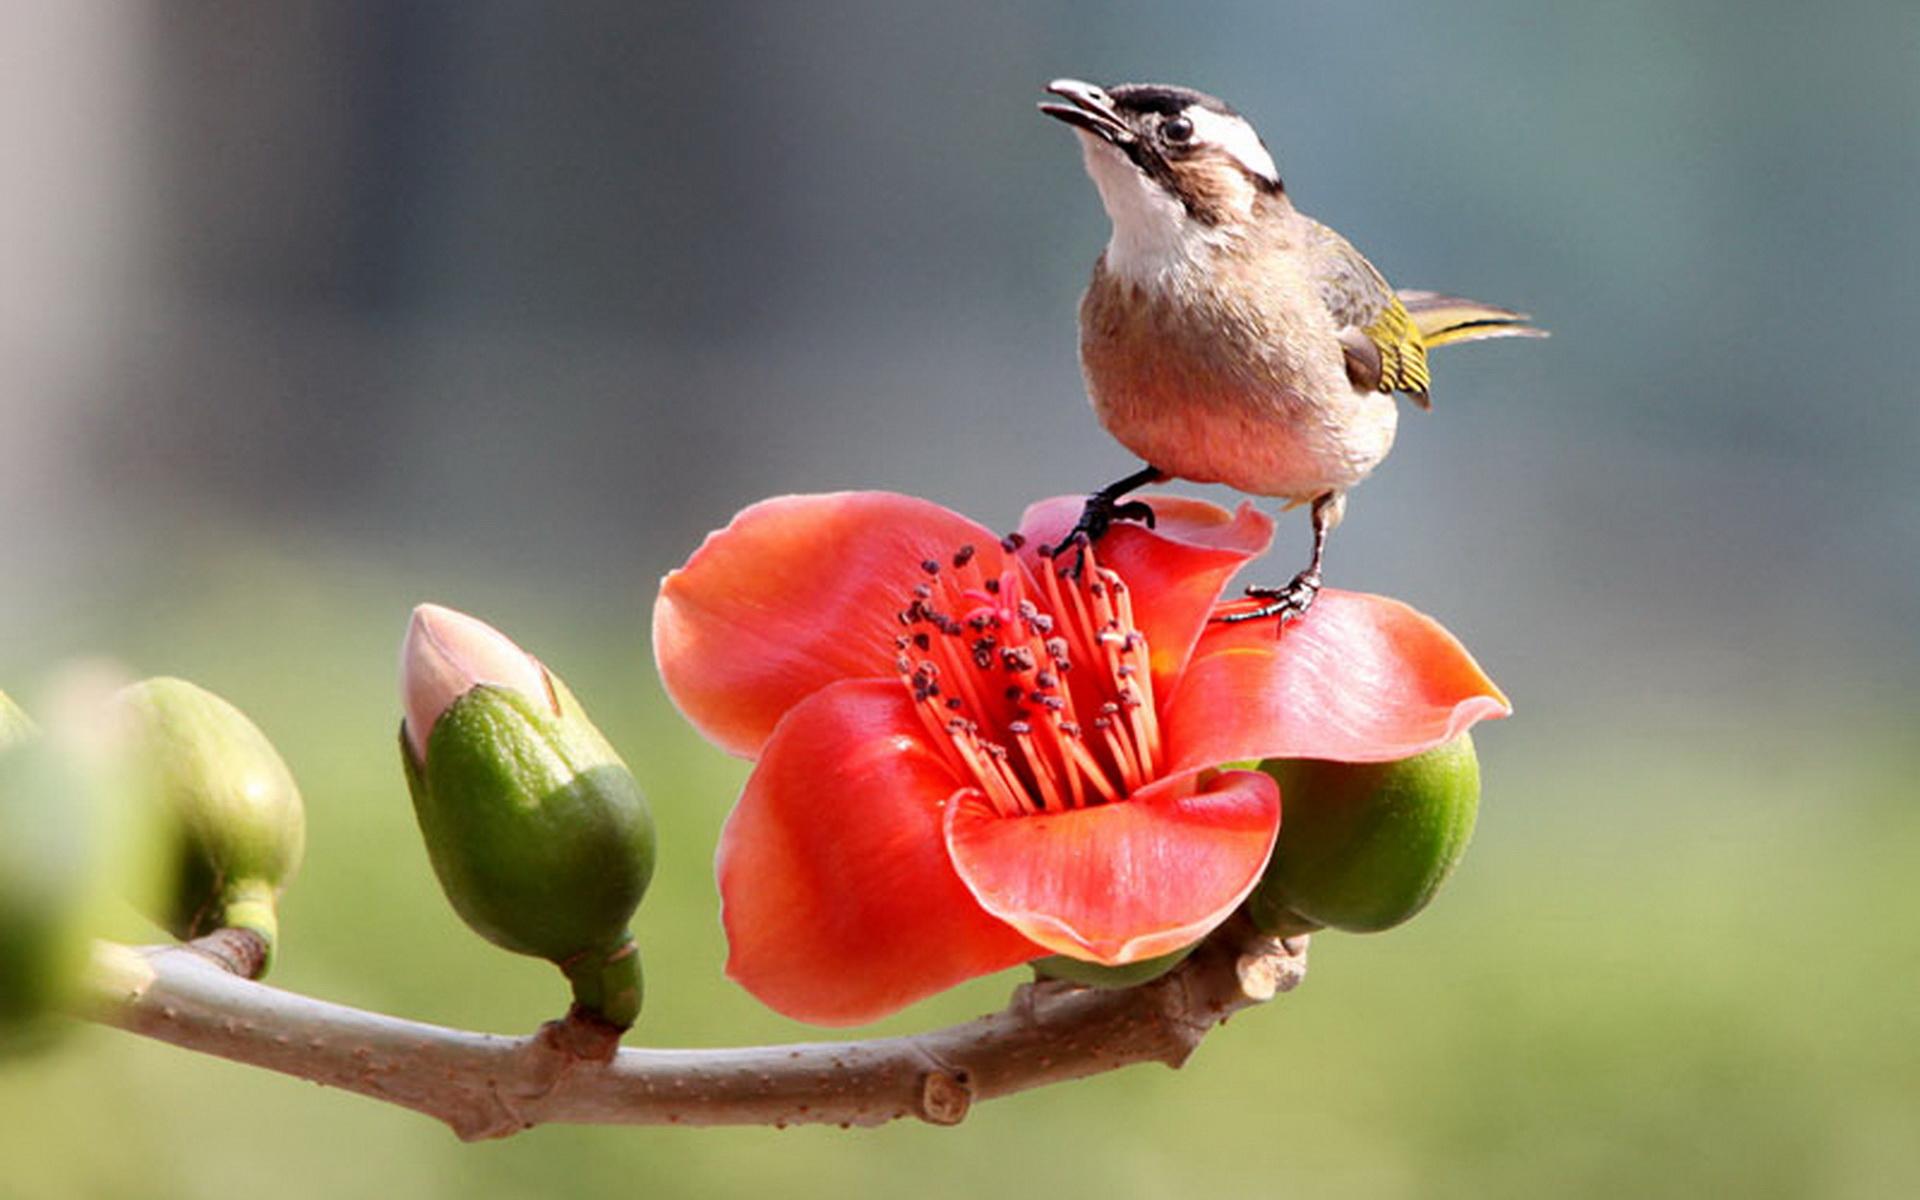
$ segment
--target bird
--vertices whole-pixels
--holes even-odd
[[[1080,306],[1080,359],[1091,402],[1101,426],[1147,465],[1091,494],[1065,546],[1081,547],[1075,567],[1115,520],[1153,521],[1149,505],[1122,499],[1140,487],[1177,478],[1310,506],[1313,536],[1310,563],[1283,587],[1247,587],[1255,605],[1222,614],[1227,622],[1277,617],[1282,625],[1305,614],[1320,591],[1327,538],[1345,514],[1347,492],[1369,476],[1392,448],[1398,419],[1397,394],[1426,410],[1430,405],[1429,349],[1484,338],[1546,336],[1521,312],[1437,292],[1396,289],[1347,238],[1296,209],[1266,145],[1247,119],[1217,97],[1186,87],[1158,84],[1099,85],[1057,78],[1039,111],[1072,126],[1112,227]]]

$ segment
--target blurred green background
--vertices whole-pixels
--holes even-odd
[[[432,598],[498,623],[566,676],[649,788],[662,834],[659,876],[637,923],[651,991],[638,1041],[679,1046],[818,1036],[768,1013],[723,979],[710,847],[744,772],[678,722],[652,674],[646,633],[653,583],[741,505],[773,492],[859,487],[910,489],[1005,527],[1029,498],[1099,485],[1132,467],[1090,420],[1074,363],[1073,304],[1107,228],[1070,137],[1031,109],[1049,77],[1176,80],[1225,95],[1259,124],[1299,205],[1343,230],[1401,286],[1443,287],[1534,311],[1555,339],[1441,352],[1432,414],[1407,413],[1397,453],[1355,496],[1328,565],[1335,584],[1397,594],[1448,622],[1515,699],[1519,715],[1478,738],[1488,783],[1478,838],[1458,879],[1417,923],[1379,938],[1320,938],[1304,989],[1217,1032],[1182,1073],[1147,1067],[983,1106],[958,1130],[547,1130],[472,1148],[407,1112],[88,1027],[47,1056],[0,1066],[0,1198],[318,1196],[1102,1194],[1895,1196],[1920,1192],[1920,737],[1920,418],[1908,352],[1920,314],[1920,11],[1910,3],[1367,4],[133,4],[88,0],[0,14],[0,219],[11,232],[0,316],[0,686],[26,700],[57,664],[84,655],[192,678],[243,706],[280,745],[307,792],[309,862],[285,902],[278,984],[344,1002],[486,1030],[528,1030],[564,1003],[557,974],[490,949],[459,924],[433,884],[393,755],[395,650],[411,603]],[[883,1027],[918,1029],[998,1007],[1013,975],[929,1001]],[[1307,542],[1295,515],[1263,575],[1284,579]]]

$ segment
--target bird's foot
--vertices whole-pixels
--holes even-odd
[[[1066,575],[1078,579],[1084,568],[1087,550],[1105,536],[1115,521],[1129,520],[1142,522],[1150,529],[1155,527],[1155,513],[1147,502],[1139,500],[1121,502],[1105,492],[1095,492],[1089,496],[1078,521],[1055,552],[1056,557],[1072,552],[1074,556],[1072,563],[1065,568]]]
[[[1282,625],[1303,615],[1310,609],[1322,587],[1321,575],[1317,570],[1309,569],[1298,574],[1284,587],[1248,586],[1244,593],[1249,599],[1262,602],[1252,608],[1233,610],[1216,616],[1212,619],[1220,623],[1239,623],[1275,616]]]

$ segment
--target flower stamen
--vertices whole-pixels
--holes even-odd
[[[1033,778],[1041,791],[1040,806],[1043,810],[1062,811],[1066,806],[1053,779],[1053,771],[1034,744],[1029,723],[1021,719],[1010,723],[1009,728],[1023,754]]]
[[[1063,811],[1121,800],[1153,779],[1161,758],[1158,722],[1151,696],[1146,640],[1134,625],[1128,586],[1116,572],[1098,565],[1090,550],[1078,577],[1013,557],[998,575],[988,577],[972,547],[964,545],[947,560],[925,559],[900,619],[909,631],[896,639],[898,672],[926,726],[957,773],[972,779],[1001,815]],[[1080,712],[1094,710],[1091,740]]]

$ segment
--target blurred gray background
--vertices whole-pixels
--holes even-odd
[[[1911,878],[1920,656],[1920,420],[1913,347],[1920,334],[1920,8],[1909,1],[1488,3],[139,4],[9,5],[0,20],[0,229],[0,680],[19,690],[59,659],[101,652],[224,687],[318,773],[354,758],[407,837],[388,755],[390,650],[414,599],[437,598],[488,615],[617,706],[631,758],[680,762],[721,792],[675,802],[719,816],[739,776],[664,715],[645,649],[653,583],[740,506],[774,492],[883,487],[922,493],[1003,528],[1034,497],[1090,489],[1134,467],[1088,412],[1075,360],[1074,304],[1108,228],[1071,136],[1032,107],[1052,76],[1185,82],[1227,97],[1260,127],[1299,206],[1343,231],[1399,285],[1452,290],[1532,311],[1554,339],[1439,351],[1432,413],[1406,412],[1396,453],[1356,494],[1328,561],[1334,585],[1397,594],[1448,622],[1515,699],[1519,716],[1482,737],[1490,793],[1463,923],[1424,960],[1443,972],[1463,939],[1483,945],[1488,981],[1580,969],[1579,939],[1614,935],[1609,962],[1679,972],[1649,994],[1713,996],[1684,1018],[1655,1000],[1558,1083],[1745,1010],[1785,1013],[1759,981],[1770,942],[1879,920],[1866,881]],[[1740,1181],[1748,1194],[1882,1194],[1859,1157],[1920,1175],[1893,1133],[1920,1106],[1913,918],[1847,960],[1882,972],[1807,992],[1792,1030],[1849,1015],[1858,1079],[1782,1032],[1732,1035],[1725,1060],[1603,1090],[1563,1109],[1486,1083],[1474,1131],[1394,1125],[1362,1095],[1347,1134],[1369,1154],[1393,1144],[1404,1172],[1306,1175],[1365,1194],[1432,1194],[1430,1166],[1461,1187],[1599,1178],[1639,1192]],[[1581,1139],[1663,1094],[1694,1096],[1666,1124],[1764,1148],[1707,1162],[1659,1132],[1644,1176]],[[714,941],[703,831],[683,828],[662,886],[684,888],[693,938]],[[1178,1148],[1151,1142],[1154,1167],[1116,1171],[1110,1186],[1190,1177]],[[1263,575],[1282,581],[1305,552],[1306,520],[1290,515]],[[1490,1003],[1462,1047],[1480,1062],[1516,1010]],[[1156,1083],[1159,1111],[1215,1104],[1186,1077]],[[1772,1118],[1710,1125],[1768,1077]],[[1589,1029],[1582,990],[1524,1011]],[[523,1026],[541,1014],[442,1011],[417,995],[415,1014]],[[1844,1127],[1808,1133],[1843,1095],[1859,1101]],[[1540,1112],[1523,1147],[1486,1130]],[[344,752],[321,737],[359,724],[370,739]],[[1541,1145],[1560,1147],[1537,1177],[1514,1167]],[[457,938],[427,883],[411,896]],[[1686,971],[1706,960],[1725,968],[1705,992]],[[322,863],[327,805],[308,784]],[[1591,894],[1524,892],[1580,876]],[[1701,911],[1741,913],[1706,933]],[[647,780],[672,794],[678,765]]]
[[[1258,122],[1301,206],[1343,230],[1399,284],[1456,290],[1532,310],[1556,340],[1451,350],[1439,362],[1433,414],[1407,413],[1398,453],[1360,493],[1334,548],[1334,581],[1403,595],[1456,622],[1533,715],[1627,694],[1698,717],[1766,690],[1805,706],[1813,676],[1859,697],[1912,693],[1920,611],[1920,414],[1911,379],[1920,251],[1920,15],[1895,4],[1337,5],[736,4],[72,5],[14,18],[6,214],[16,261],[0,282],[7,313],[0,469],[7,657],[89,594],[126,589],[186,539],[256,537],[297,558],[304,543],[474,574],[559,572],[642,616],[649,583],[744,502],[783,490],[900,487],[1006,525],[1028,497],[1090,488],[1132,467],[1090,420],[1074,360],[1074,304],[1106,226],[1070,136],[1032,110],[1042,82],[1059,74],[1186,81],[1224,94]],[[1285,575],[1305,545],[1298,516],[1282,528]]]

